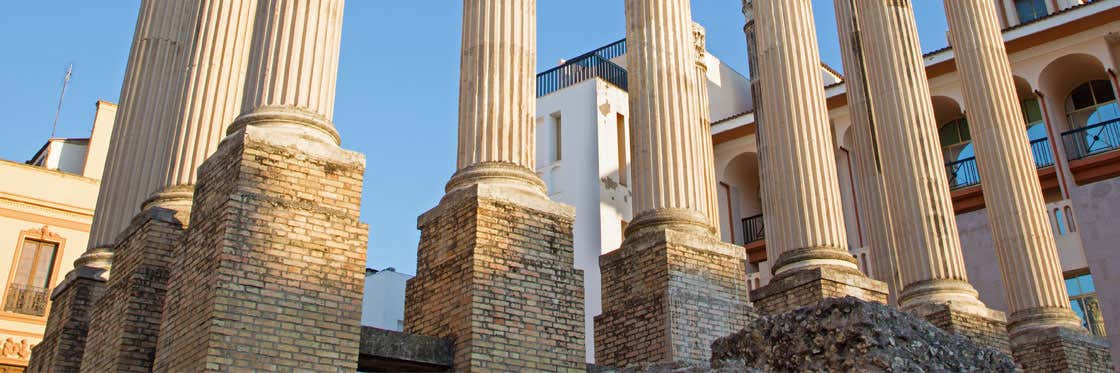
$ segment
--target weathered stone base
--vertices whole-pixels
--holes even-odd
[[[453,363],[453,346],[450,340],[362,326],[361,331],[361,338],[358,370],[365,372],[446,372],[450,371]]]
[[[627,238],[621,248],[600,257],[603,288],[603,313],[595,318],[596,363],[605,366],[621,367],[644,363],[706,364],[711,356],[711,342],[738,331],[756,317],[750,305],[744,265],[745,253],[742,247],[721,242],[709,236],[666,229],[642,231]]]
[[[182,237],[187,213],[159,208],[150,208],[134,218],[129,228],[125,230],[119,243],[114,249],[113,273],[107,283],[106,292],[97,302],[93,312],[87,346],[82,365],[83,371],[151,371],[157,343],[173,249]]]
[[[192,224],[174,255],[176,260],[169,284],[154,371],[168,372],[227,371],[356,371],[358,355],[367,227],[358,221],[365,157],[332,145],[289,135],[276,129],[251,125],[224,138],[216,152],[200,168],[191,218]]]
[[[94,305],[105,291],[106,285],[105,280],[91,276],[70,276],[51,294],[51,307],[42,341],[33,348],[27,372],[78,372],[84,355],[89,328]]]
[[[980,345],[1000,351],[1007,354],[1011,353],[1008,334],[1006,327],[1006,316],[1001,312],[974,305],[961,305],[951,302],[944,304],[935,304],[919,305],[906,311],[924,319],[945,331],[963,336]]]
[[[454,342],[454,371],[585,371],[583,292],[582,271],[574,269],[573,233],[574,209],[551,201],[541,195],[535,195],[502,185],[479,184],[457,188],[448,193],[436,208],[422,215],[418,221],[421,237],[418,252],[417,276],[407,283],[405,332],[449,339]]]
[[[769,315],[789,312],[801,307],[813,306],[826,298],[837,298],[852,297],[865,301],[886,304],[888,291],[886,283],[868,277],[857,270],[831,266],[826,266],[797,270],[781,274],[773,279],[765,286],[751,292],[751,299],[762,314]]]
[[[1055,327],[1047,329],[1032,331],[1013,338],[1011,347],[1015,360],[1026,372],[1114,372],[1114,365],[1110,357],[1109,344],[1106,340],[1092,336],[1082,331],[1071,330],[1066,328]]]

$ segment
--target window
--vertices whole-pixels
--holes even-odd
[[[1103,317],[1098,299],[1095,292],[1095,288],[1091,274],[1084,274],[1066,277],[1066,286],[1070,299],[1071,307],[1082,321],[1082,326],[1086,328],[1093,335],[1102,337],[1106,336]]]
[[[973,158],[974,152],[971,142],[971,136],[967,120],[964,117],[951,121],[942,126],[939,132],[943,155],[946,162],[950,162]]]
[[[1044,0],[1015,0],[1015,5],[1018,16],[1021,23],[1029,22],[1046,16],[1048,13]]]
[[[57,243],[25,238],[23,241],[7,291],[4,304],[4,311],[35,316],[44,316],[49,295],[49,287],[54,268],[58,247]]]
[[[1110,83],[1106,80],[1096,80],[1080,85],[1072,91],[1066,101],[1066,109],[1070,124],[1073,129],[1085,127],[1120,118],[1120,111],[1117,107],[1116,98]]]
[[[1021,107],[1023,114],[1023,118],[1027,125],[1028,140],[1033,141],[1047,138],[1047,133],[1040,104],[1038,99],[1029,99],[1021,101]]]
[[[553,149],[553,154],[552,161],[560,161],[562,158],[562,118],[559,112],[552,114],[553,122],[553,132],[554,138]]]
[[[618,170],[619,184],[624,185],[628,185],[629,181],[629,164],[628,160],[629,152],[625,118],[622,114],[617,114],[616,127],[617,144]]]

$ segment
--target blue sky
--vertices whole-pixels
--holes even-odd
[[[368,265],[377,268],[392,266],[405,273],[413,273],[419,232],[415,229],[416,217],[439,202],[445,183],[454,170],[461,7],[460,0],[348,0],[346,8],[335,122],[343,138],[343,146],[368,155],[362,217],[370,226]],[[0,48],[0,99],[6,112],[0,119],[0,159],[27,161],[49,135],[66,65],[74,63],[74,72],[58,127],[58,137],[88,137],[96,99],[117,101],[140,0],[85,1],[75,0],[45,0],[41,1],[10,1],[0,15]],[[554,66],[560,59],[571,57],[624,37],[624,0],[538,0],[538,71]],[[708,46],[712,53],[745,75],[747,62],[740,0],[692,0],[693,18],[708,29]],[[941,0],[914,0],[923,51],[944,47],[946,26]],[[841,71],[832,0],[813,0],[823,61]]]

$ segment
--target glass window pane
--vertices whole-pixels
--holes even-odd
[[[1032,21],[1047,15],[1047,11],[1044,0],[1016,0],[1015,3],[1017,13],[1021,22],[1023,23]]]
[[[1031,99],[1023,101],[1022,105],[1024,113],[1024,118],[1027,124],[1031,124],[1042,121],[1042,112],[1038,100],[1034,99]]]
[[[1072,104],[1072,109],[1077,110],[1093,106],[1095,104],[1089,84],[1084,84],[1072,90],[1070,97]]]
[[[1096,103],[1103,103],[1115,100],[1115,95],[1112,88],[1110,83],[1106,80],[1097,80],[1090,83],[1096,99]]]
[[[940,140],[942,147],[947,147],[955,144],[959,142],[959,136],[955,122],[949,122],[942,127],[940,131]]]
[[[1067,290],[1070,296],[1076,296],[1082,293],[1079,287],[1078,282],[1076,278],[1070,278],[1065,280],[1066,284]]]
[[[13,282],[20,285],[33,286],[45,288],[48,287],[49,277],[52,270],[57,244],[33,240],[28,239],[24,241]]]
[[[1093,283],[1092,275],[1084,275],[1078,277],[1078,282],[1083,293],[1091,293],[1095,292],[1095,287]]]
[[[1045,124],[1041,123],[1037,123],[1029,126],[1027,130],[1029,140],[1032,141],[1048,138],[1046,129]]]
[[[970,129],[967,121],[963,118],[958,121],[959,130],[962,143],[963,142],[971,140]]]

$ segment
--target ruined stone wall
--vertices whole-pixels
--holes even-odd
[[[89,323],[95,302],[105,293],[105,282],[83,277],[75,277],[66,283],[67,288],[56,289],[51,299],[51,308],[43,340],[33,348],[28,370],[30,372],[75,372],[79,370],[84,353],[85,342],[89,329]]]
[[[1115,372],[1109,352],[1109,344],[1102,339],[1081,333],[1076,333],[1064,328],[1052,328],[1033,333],[1029,336],[1023,336],[1016,338],[1016,347],[1014,351],[1015,359],[1027,372],[1049,372],[1066,371],[1089,372]]]

